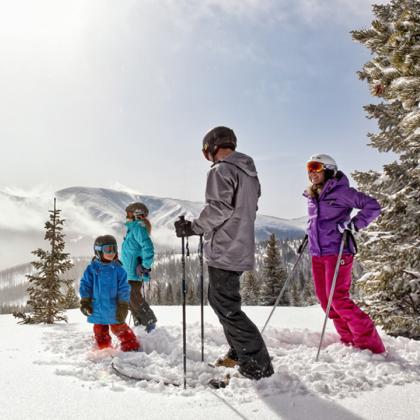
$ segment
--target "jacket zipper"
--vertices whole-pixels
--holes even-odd
[[[316,224],[317,242],[320,256],[322,256],[322,252],[320,243],[319,238],[319,233],[318,222],[320,214],[318,213],[320,212],[319,199],[316,199],[317,211],[317,220]]]

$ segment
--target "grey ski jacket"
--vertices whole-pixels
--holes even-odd
[[[256,169],[252,158],[239,152],[234,152],[222,160],[214,163],[207,176],[206,197],[206,204],[198,218],[193,221],[192,228],[198,234],[204,233],[204,256],[208,265],[217,268],[233,271],[244,271],[253,270],[255,263],[255,231],[254,226],[256,215],[258,199],[261,191]]]

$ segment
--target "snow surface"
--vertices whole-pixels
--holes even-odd
[[[276,311],[264,336],[273,360],[275,375],[257,382],[237,377],[233,378],[228,388],[214,391],[205,386],[208,380],[235,371],[231,369],[212,368],[201,362],[199,307],[187,307],[187,384],[187,389],[150,382],[128,382],[115,375],[110,368],[111,360],[134,375],[139,373],[182,383],[182,349],[181,308],[177,306],[157,306],[158,328],[149,335],[140,327],[135,329],[145,352],[139,353],[123,353],[116,349],[98,351],[93,349],[92,327],[78,310],[69,311],[69,324],[43,325],[18,325],[11,315],[0,315],[0,330],[4,333],[0,346],[0,419],[7,419],[167,419],[234,418],[251,419],[371,419],[420,419],[420,342],[403,338],[393,338],[382,334],[388,353],[384,356],[341,346],[330,322],[319,363],[314,362],[324,314],[318,306],[303,308],[280,307]],[[222,330],[211,308],[205,307],[205,361],[213,361],[228,350]],[[260,326],[265,323],[270,307],[243,307],[249,316]]]

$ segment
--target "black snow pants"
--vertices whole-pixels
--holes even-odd
[[[258,329],[241,309],[241,297],[239,292],[241,272],[229,271],[208,266],[209,278],[209,282],[208,297],[209,303],[217,315],[222,326],[228,343],[230,347],[229,356],[239,362],[239,372],[246,377],[253,379],[259,379],[263,377],[267,377],[273,375],[273,369],[270,357],[262,337]]]
[[[131,287],[130,296],[130,309],[136,326],[139,325],[147,326],[151,324],[156,324],[157,319],[153,311],[142,295],[142,281],[136,281],[130,280],[129,283]]]

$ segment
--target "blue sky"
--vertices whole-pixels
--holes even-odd
[[[216,125],[226,125],[234,129],[238,138],[238,150],[254,156],[262,184],[261,213],[290,218],[304,215],[306,211],[301,193],[306,184],[305,162],[312,153],[330,153],[347,174],[355,170],[378,169],[392,158],[367,147],[367,132],[376,130],[375,122],[366,120],[362,106],[373,101],[364,82],[359,81],[356,73],[369,58],[369,52],[351,39],[349,31],[369,26],[372,19],[370,0],[119,0],[64,1],[56,0],[21,1],[3,0],[0,4],[0,137],[3,158],[0,167],[0,188],[13,186],[31,190],[46,186],[57,189],[76,185],[109,187],[118,182],[145,194],[203,201],[206,172],[210,166],[201,156],[201,140],[206,131]]]

